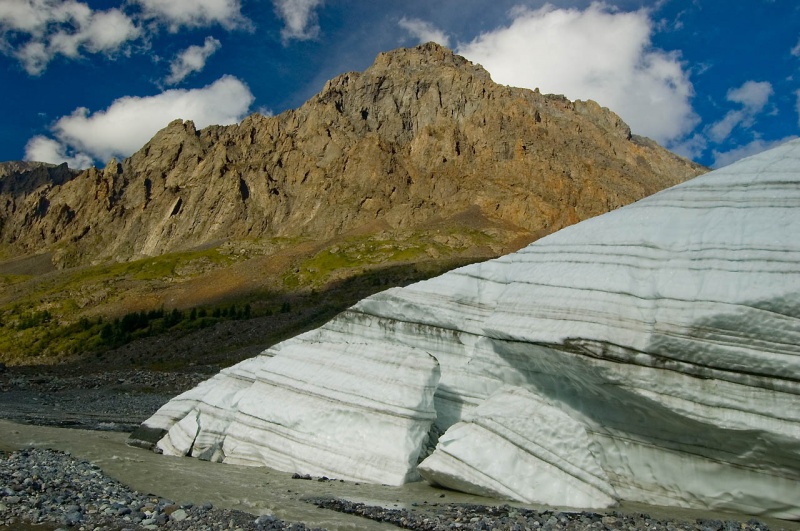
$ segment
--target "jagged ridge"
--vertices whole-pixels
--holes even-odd
[[[279,236],[329,237],[344,231],[410,228],[467,212],[512,230],[499,238],[523,235],[529,241],[575,222],[631,202],[705,170],[633,135],[616,114],[595,104],[495,84],[484,69],[433,43],[380,54],[373,65],[362,73],[346,73],[328,82],[320,93],[299,108],[271,118],[253,114],[238,125],[197,130],[192,122],[174,121],[130,158],[111,162],[102,170],[92,168],[64,181],[55,180],[32,187],[0,187],[0,240],[14,256],[54,249],[54,262],[60,266],[126,260],[192,248],[219,240]]]

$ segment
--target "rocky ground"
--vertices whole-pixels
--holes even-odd
[[[253,530],[280,530],[287,529],[302,531],[308,529],[304,524],[289,524],[270,516],[255,517],[240,511],[214,508],[209,502],[196,505],[190,503],[178,505],[169,500],[135,491],[108,477],[95,465],[73,458],[70,454],[51,450],[29,449],[11,453],[0,458],[0,522],[12,529],[17,523],[26,522],[51,527],[102,530],[137,530],[141,529],[190,530],[215,530],[230,529]]]
[[[173,396],[189,389],[213,374],[210,370],[199,369],[181,372],[164,372],[132,369],[95,372],[63,372],[49,368],[14,367],[3,370],[0,374],[0,417],[16,422],[100,430],[131,431]]]
[[[64,452],[34,448],[12,452],[0,458],[0,528],[14,529],[23,522],[43,525],[41,529],[120,530],[288,530],[302,531],[310,528],[301,523],[288,523],[269,515],[254,516],[241,511],[214,508],[210,502],[177,504],[170,500],[135,491],[108,477],[95,465]],[[692,522],[657,519],[641,513],[636,514],[540,511],[504,505],[494,506],[431,503],[415,504],[409,509],[391,509],[331,498],[307,500],[320,508],[357,515],[370,520],[390,523],[400,528],[430,531],[461,530],[624,530],[673,531],[763,531],[770,528],[754,519],[747,522],[700,519]]]
[[[425,531],[442,531],[452,529],[477,530],[492,530],[499,529],[516,531],[531,530],[602,530],[703,531],[765,530],[770,528],[755,519],[745,522],[698,519],[694,522],[656,519],[644,513],[632,514],[611,513],[539,511],[505,505],[495,506],[457,504],[436,504],[419,509],[388,509],[334,499],[315,500],[319,507],[358,515],[374,520],[389,522],[401,528]]]

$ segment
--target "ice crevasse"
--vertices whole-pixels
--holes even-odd
[[[422,478],[453,489],[522,501],[583,508],[604,508],[624,500],[672,506],[734,510],[800,520],[800,141],[793,141],[624,207],[559,231],[515,253],[366,298],[320,328],[274,346],[258,356],[234,366],[167,403],[131,437],[140,443],[150,441],[164,453],[393,485]]]

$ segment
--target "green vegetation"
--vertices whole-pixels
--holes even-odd
[[[256,316],[250,304],[232,305],[207,308],[202,307],[184,311],[176,309],[169,311],[162,309],[127,313],[123,317],[107,320],[102,318],[92,319],[83,317],[73,323],[63,324],[55,321],[48,311],[22,313],[15,319],[0,323],[0,351],[12,359],[29,359],[39,357],[62,359],[81,354],[100,353],[126,344],[136,339],[166,333],[188,333],[227,320],[238,320],[249,319]],[[289,312],[289,302],[284,302],[280,311]],[[259,312],[260,316],[272,314],[271,308]]]
[[[89,282],[100,282],[108,280],[116,280],[124,278],[141,281],[156,280],[171,277],[190,277],[201,271],[230,264],[232,259],[220,253],[216,247],[207,250],[165,254],[160,256],[122,263],[79,269],[71,276],[70,281],[60,288],[64,289]]]
[[[15,275],[7,274],[5,275],[0,275],[0,287],[10,286],[19,283],[26,281],[32,278],[30,275]]]
[[[358,236],[345,239],[338,244],[319,252],[298,264],[293,271],[288,272],[283,276],[284,285],[287,289],[310,288],[318,288],[333,280],[339,280],[350,276],[364,274],[373,269],[384,267],[389,264],[408,264],[434,260],[445,260],[457,256],[464,251],[487,243],[491,238],[479,230],[452,232],[429,230],[410,233],[398,238],[397,234],[387,235]]]
[[[0,275],[0,286],[18,285],[26,288],[19,290],[25,294],[0,306],[0,360],[16,360],[38,358],[65,358],[81,353],[100,351],[118,346],[138,337],[160,333],[178,328],[188,330],[212,324],[218,320],[233,317],[231,308],[213,308],[209,310],[213,315],[202,321],[172,314],[164,315],[162,310],[126,314],[118,319],[104,322],[102,318],[88,318],[84,313],[98,303],[107,303],[125,298],[132,286],[156,290],[176,280],[187,280],[205,272],[230,264],[233,260],[214,249],[181,253],[174,253],[127,263],[87,267],[37,277],[22,275]],[[245,306],[235,310],[238,318],[244,310]]]
[[[219,349],[252,344],[271,344],[317,326],[364,297],[390,286],[400,286],[435,275],[483,256],[472,251],[492,239],[481,231],[432,230],[348,237],[312,254],[275,254],[293,243],[276,239],[253,242],[229,242],[218,248],[166,255],[132,262],[79,268],[32,275],[0,275],[0,287],[10,286],[4,295],[0,289],[0,361],[11,363],[37,363],[96,358],[114,363],[120,361],[135,363],[129,352],[125,361],[106,357],[106,353],[138,339],[165,334],[175,339],[222,322],[272,316],[258,325],[263,331],[242,338],[243,344],[214,337],[202,345],[185,347],[157,361],[171,366],[200,355],[216,364],[238,361]],[[247,258],[274,256],[283,261],[280,269],[270,269],[269,283],[237,284],[240,291],[226,291],[227,287],[194,282],[181,289],[182,282],[199,278]],[[170,309],[166,293],[183,294],[183,302],[195,300],[196,308]],[[236,327],[220,328],[221,337],[231,337]],[[255,262],[251,274],[258,275],[266,262]],[[224,280],[225,275],[215,272],[211,278]],[[194,290],[211,289],[201,296]],[[136,363],[148,363],[138,357]]]
[[[98,349],[104,349],[117,347],[127,343],[136,338],[155,335],[170,331],[189,331],[201,328],[205,328],[223,320],[233,320],[248,319],[252,317],[251,305],[247,304],[242,307],[234,305],[227,307],[216,307],[209,311],[205,308],[193,308],[189,313],[175,309],[170,311],[156,310],[129,313],[121,318],[107,322],[97,321],[100,326]]]

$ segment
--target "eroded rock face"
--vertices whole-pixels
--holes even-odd
[[[157,444],[167,452],[184,453],[183,431],[198,442],[208,437],[195,412],[213,408],[217,418],[237,418],[237,387],[226,382],[236,373],[252,404],[279,391],[270,368],[300,356],[317,359],[335,356],[335,372],[309,363],[293,374],[300,386],[329,386],[341,398],[327,404],[334,412],[357,395],[351,406],[354,430],[367,429],[377,412],[387,403],[426,404],[433,384],[434,432],[443,433],[436,450],[417,467],[424,477],[449,487],[531,502],[603,508],[620,500],[686,507],[727,509],[800,520],[800,239],[800,141],[795,141],[654,195],[617,211],[569,227],[502,258],[462,268],[405,288],[393,288],[365,299],[314,333],[279,345],[263,356],[237,366],[166,406],[143,426],[162,437]],[[299,436],[317,431],[303,403],[286,397],[280,418],[265,412],[279,406],[269,399],[250,409],[247,456],[270,454],[275,443],[292,459],[261,461],[268,465],[303,470],[315,450],[294,445]],[[395,432],[369,432],[363,448],[383,451],[400,439],[424,447],[423,426],[411,423],[406,440]],[[374,385],[383,363],[396,364],[407,353],[426,353],[383,376],[392,380],[384,393]],[[441,373],[437,381],[416,372],[429,354]],[[214,440],[242,441],[239,429],[212,429]],[[429,409],[413,406],[422,423],[431,418]],[[332,376],[338,370],[349,375],[341,389]],[[391,451],[400,462],[410,463],[408,451]],[[376,364],[362,360],[367,351]],[[372,463],[371,452],[361,458]]]
[[[700,167],[634,135],[616,114],[595,104],[495,84],[484,69],[435,44],[383,53],[364,73],[346,73],[328,82],[320,93],[299,108],[274,117],[252,115],[237,125],[197,130],[191,122],[174,121],[130,158],[111,162],[103,169],[91,169],[66,182],[56,182],[23,192],[0,190],[0,238],[19,255],[56,247],[55,262],[61,266],[109,260],[126,260],[189,248],[226,238],[305,236],[321,239],[349,230],[408,228],[474,211],[496,223],[521,228],[532,239],[631,202],[705,171]]]

